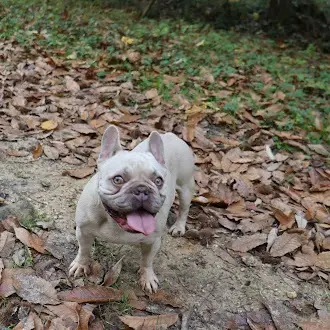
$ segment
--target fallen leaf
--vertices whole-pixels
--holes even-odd
[[[284,232],[282,235],[277,237],[274,242],[270,250],[270,255],[273,257],[278,257],[283,256],[288,253],[292,252],[302,245],[304,243],[306,239],[303,235],[296,233],[288,234],[290,233]]]
[[[43,149],[45,155],[50,159],[55,160],[59,158],[59,154],[58,150],[54,147],[49,146],[45,145]]]
[[[43,152],[43,148],[41,144],[39,142],[35,148],[34,147],[32,154],[33,152],[33,158],[35,159],[39,158],[42,154]]]
[[[65,76],[65,82],[67,90],[68,90],[73,93],[76,93],[80,91],[80,87],[78,83],[74,81],[74,79],[73,78],[69,76]]]
[[[146,330],[165,329],[177,322],[178,318],[178,314],[163,314],[165,315],[149,316],[132,316],[128,315],[124,316],[119,316],[120,320],[127,325],[135,330]]]
[[[219,184],[218,189],[218,195],[208,192],[194,198],[193,201],[194,202],[202,204],[217,204],[223,207],[225,207],[232,204],[232,203],[237,202],[241,199],[238,194],[230,189],[230,188],[223,184]]]
[[[106,286],[110,286],[117,282],[119,276],[122,268],[122,261],[125,256],[123,256],[123,257],[119,259],[117,263],[107,272],[104,278],[102,285]]]
[[[157,97],[158,96],[158,92],[156,88],[153,88],[145,92],[145,97],[148,99],[152,99]]]
[[[305,217],[305,214],[302,212],[300,211],[296,213],[295,218],[298,228],[302,228],[302,229],[306,228],[308,222]]]
[[[52,130],[57,129],[55,128],[59,125],[58,124],[55,120],[50,119],[52,120],[48,120],[41,123],[40,127],[44,130]]]
[[[45,305],[46,308],[56,315],[64,319],[71,319],[74,323],[78,323],[78,318],[77,309],[78,303],[74,302],[63,302],[63,303],[56,305]]]
[[[67,170],[63,172],[63,175],[68,175],[75,178],[81,179],[86,177],[94,173],[95,167],[83,167],[79,168],[71,170]]]
[[[318,267],[325,271],[330,271],[330,252],[323,252],[319,254],[318,253],[317,258],[315,264]]]
[[[0,233],[0,257],[1,257],[5,258],[10,256],[12,253],[13,249],[15,245],[15,239],[14,234],[6,230]]]
[[[255,233],[257,234],[250,235],[246,235],[239,238],[238,238],[230,243],[229,248],[235,251],[240,252],[246,252],[266,243],[267,241],[267,235],[263,233]]]
[[[303,330],[329,330],[330,328],[330,317],[329,315],[325,315],[327,316],[324,316],[319,319],[312,318],[311,320],[305,321],[299,323],[299,327]]]
[[[72,126],[71,124],[71,129],[74,131],[84,134],[92,134],[97,132],[89,125],[87,124],[73,124]]]
[[[32,248],[41,253],[45,253],[45,246],[44,248],[45,243],[40,237],[33,233],[31,233],[27,230],[23,228],[14,228],[16,237],[24,244]]]
[[[21,157],[25,157],[29,155],[30,153],[28,151],[24,150],[16,150],[9,148],[6,151],[6,152],[8,156]]]
[[[267,246],[266,251],[269,252],[277,237],[278,232],[278,228],[275,227],[271,229],[268,235],[267,240]]]
[[[21,107],[25,107],[27,102],[24,96],[22,95],[17,95],[12,98],[12,104],[15,106]]]
[[[183,302],[179,299],[177,295],[173,295],[163,290],[158,290],[157,292],[150,295],[149,296],[150,301],[153,302],[164,305],[169,305],[175,308],[179,308],[183,307]]]
[[[323,156],[328,157],[330,154],[330,153],[323,145],[319,144],[308,144],[308,147],[313,151],[314,151],[319,154]]]
[[[25,300],[32,303],[39,304],[47,304],[52,305],[59,304],[60,302],[57,297],[57,293],[55,289],[51,283],[38,276],[31,275],[17,274],[13,275],[12,283],[15,289],[18,296]]]
[[[121,41],[126,45],[130,45],[134,43],[135,41],[135,39],[125,36],[122,36]]]
[[[16,274],[21,274],[24,276],[34,274],[34,270],[30,268],[5,268],[2,272],[2,279],[0,283],[0,298],[4,298],[8,297],[16,292],[16,291],[13,285],[13,276],[18,275]]]
[[[93,311],[93,309],[97,306],[95,305],[87,304],[83,306],[79,305],[78,306],[80,307],[77,307],[78,313],[78,326],[77,330],[89,330],[89,321],[94,318]]]
[[[91,286],[77,287],[72,290],[65,291],[59,292],[58,297],[62,300],[67,301],[71,301],[81,303],[88,302],[92,302],[96,303],[114,301],[120,301],[123,297],[123,291],[112,288],[97,285],[95,286]]]
[[[218,219],[219,224],[225,228],[230,230],[233,231],[237,229],[237,227],[236,223],[233,222],[222,216],[219,216]]]

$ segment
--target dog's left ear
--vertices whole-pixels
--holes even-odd
[[[155,158],[160,164],[165,165],[164,148],[163,142],[159,133],[155,131],[154,131],[150,134],[149,141],[149,150]]]
[[[120,144],[119,132],[115,125],[110,125],[105,131],[102,138],[101,146],[101,150],[98,159],[97,163],[99,164],[106,160],[107,159],[115,155],[118,151],[122,150],[122,148]]]

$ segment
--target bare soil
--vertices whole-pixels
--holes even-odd
[[[312,305],[317,301],[326,306],[329,302],[328,285],[320,279],[315,279],[311,282],[301,281],[281,263],[262,263],[262,252],[229,255],[225,248],[235,233],[224,232],[219,233],[214,241],[207,246],[202,246],[200,242],[185,238],[174,238],[169,235],[164,237],[162,247],[155,261],[155,270],[159,277],[162,288],[180,298],[184,302],[183,315],[183,327],[187,319],[187,329],[249,329],[244,316],[248,315],[249,319],[256,320],[260,317],[264,320],[270,315],[265,312],[265,307],[269,309],[276,327],[283,330],[300,329],[295,324],[314,315],[316,310]],[[63,171],[72,167],[61,162],[49,160],[44,156],[35,161],[30,156],[22,158],[5,156],[2,153],[0,164],[0,191],[9,195],[8,203],[17,203],[22,199],[27,199],[39,213],[45,213],[49,219],[54,220],[56,230],[67,244],[76,247],[74,232],[74,215],[76,201],[88,179],[79,180],[62,175]],[[118,286],[124,288],[130,287],[139,292],[136,274],[139,262],[139,251],[133,247],[109,246],[102,241],[106,254],[102,256],[95,255],[102,262],[115,263],[120,257],[126,254]],[[101,311],[105,329],[117,329],[121,327],[116,316],[117,312],[109,306]],[[32,137],[18,142],[6,142],[0,147],[25,148],[35,143]],[[63,262],[66,267],[74,256],[69,248]],[[167,312],[155,306],[153,312],[158,313]],[[172,327],[179,330],[181,323]]]

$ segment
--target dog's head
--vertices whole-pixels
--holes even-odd
[[[147,152],[127,151],[122,150],[120,143],[119,132],[115,126],[109,126],[105,132],[102,139],[101,150],[98,161],[99,175],[98,191],[102,202],[106,210],[110,215],[124,230],[148,235],[156,230],[156,223],[155,216],[163,205],[165,198],[165,179],[167,171],[165,166],[163,142],[160,135],[156,132],[152,132],[149,138],[148,144],[148,148]]]

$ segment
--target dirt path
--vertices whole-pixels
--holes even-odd
[[[155,87],[143,94],[135,89],[133,83],[113,74],[100,81],[85,62],[54,59],[33,50],[29,54],[8,42],[2,47],[0,55],[3,82],[0,113],[0,182],[1,204],[7,203],[26,228],[35,233],[34,240],[42,243],[38,253],[30,240],[19,238],[18,233],[31,234],[14,226],[0,227],[1,237],[11,237],[11,241],[0,244],[4,267],[0,291],[6,288],[6,298],[0,306],[0,319],[6,326],[41,313],[56,329],[64,318],[54,316],[43,304],[23,292],[25,282],[8,293],[8,280],[18,281],[12,273],[25,271],[31,267],[35,278],[47,280],[46,284],[60,291],[85,287],[85,279],[73,281],[67,278],[67,269],[75,254],[77,247],[74,232],[74,215],[77,198],[90,174],[95,171],[101,136],[108,123],[119,125],[125,147],[131,149],[154,129],[173,132],[187,141],[196,153],[196,198],[191,209],[187,235],[183,238],[164,237],[162,248],[155,262],[155,268],[165,292],[182,301],[182,308],[173,307],[173,302],[155,303],[141,292],[137,285],[138,251],[130,247],[111,246],[97,242],[94,247],[94,256],[107,270],[124,255],[123,268],[116,286],[120,289],[133,289],[136,300],[148,303],[140,310],[131,308],[130,303],[123,299],[115,303],[95,307],[96,321],[100,319],[106,329],[121,329],[122,324],[117,316],[131,313],[135,315],[162,315],[166,313],[178,313],[181,317],[172,328],[193,329],[273,329],[284,330],[299,329],[297,324],[315,317],[320,317],[314,323],[302,325],[303,330],[329,329],[329,314],[328,274],[330,270],[330,244],[329,239],[330,189],[329,152],[326,146],[306,143],[303,136],[267,129],[245,109],[234,117],[227,113],[208,109],[203,105],[191,105],[181,98],[177,109],[163,102]],[[272,136],[294,147],[290,153],[279,149]],[[273,109],[281,105],[281,100],[275,96],[266,106]],[[41,229],[35,222],[47,219],[54,227]],[[79,303],[71,320],[76,328],[78,320],[76,315],[83,308]],[[32,208],[37,209],[32,222],[26,216]],[[11,247],[5,254],[2,250],[8,242]],[[21,304],[18,312],[13,309],[16,303]],[[51,255],[44,254],[44,241],[47,249]],[[16,299],[14,293],[28,303]],[[7,206],[0,206],[1,215]]]
[[[155,268],[161,281],[161,287],[184,301],[184,309],[188,315],[188,329],[249,329],[245,318],[246,314],[253,320],[265,323],[270,316],[265,312],[264,302],[273,308],[273,318],[286,330],[299,328],[292,323],[308,318],[316,312],[313,306],[315,301],[329,302],[328,290],[325,283],[318,279],[311,283],[300,281],[280,263],[275,265],[264,263],[256,256],[246,253],[232,257],[225,251],[225,247],[232,237],[231,233],[221,233],[207,248],[198,242],[182,238],[174,238],[168,235],[164,238],[162,248],[155,262]],[[55,227],[68,242],[75,244],[74,231],[74,215],[77,198],[88,179],[77,180],[61,174],[72,166],[43,158],[35,161],[16,157],[4,157],[0,164],[1,177],[0,181],[1,191],[9,195],[8,201],[18,203],[22,197],[27,199],[38,211],[54,221]],[[117,261],[119,257],[129,252],[130,257],[125,259],[119,282],[119,287],[132,288],[138,292],[137,275],[139,253],[135,248],[114,246],[106,249],[108,256],[96,256],[104,262],[107,258],[109,263]],[[105,329],[114,329],[119,320],[113,320],[113,314],[104,315]],[[19,142],[20,148],[34,142],[30,138]],[[5,145],[17,149],[17,143],[9,143]],[[157,314],[167,310],[157,309]],[[71,256],[67,256],[66,263]]]

